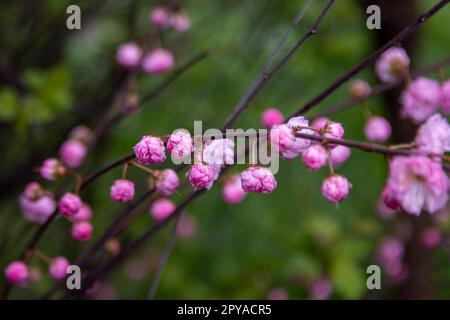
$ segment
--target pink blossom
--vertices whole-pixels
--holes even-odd
[[[73,224],[71,232],[72,238],[78,241],[85,241],[90,239],[92,235],[93,231],[93,227],[92,224],[86,221],[81,221],[83,222],[77,222]]]
[[[210,165],[218,165],[222,166],[228,164],[234,164],[234,149],[235,145],[233,141],[229,139],[224,139],[219,139],[209,140],[204,143],[203,152],[203,161]]]
[[[205,188],[210,189],[214,182],[214,171],[212,167],[208,165],[203,164],[194,164],[190,169],[187,174],[189,180],[192,185],[196,190],[200,190]]]
[[[439,114],[434,114],[423,124],[422,124],[418,130],[418,133],[416,137],[415,142],[419,151],[425,154],[442,155],[447,151],[450,151],[450,127],[448,121],[443,117]]]
[[[382,264],[388,264],[394,262],[400,261],[403,259],[404,251],[404,245],[401,240],[397,238],[390,237],[383,240],[378,249],[377,255],[379,260]]]
[[[242,183],[242,187],[245,192],[251,192],[269,194],[275,190],[277,186],[277,182],[275,178],[270,169],[258,166],[252,166],[240,173]]]
[[[23,214],[26,219],[31,222],[42,224],[52,215],[56,208],[56,203],[53,197],[53,195],[45,191],[41,187],[38,183],[33,182],[28,184],[19,199],[19,203]]]
[[[357,99],[361,99],[367,97],[371,92],[371,88],[369,84],[366,81],[358,79],[351,83],[349,90],[352,97],[356,98]]]
[[[239,203],[245,198],[246,194],[246,193],[242,188],[242,184],[241,179],[239,175],[234,175],[230,177],[225,181],[225,182],[222,189],[222,193],[225,201],[229,204],[235,204]]]
[[[176,192],[179,186],[179,179],[177,174],[174,170],[170,169],[163,169],[159,174],[156,180],[155,186],[159,193],[160,193],[164,196],[169,196]]]
[[[273,126],[270,132],[270,140],[275,150],[280,153],[281,156],[287,159],[293,159],[299,155],[312,143],[308,140],[295,137],[295,133],[294,129],[289,126],[285,124]]]
[[[375,69],[376,73],[380,80],[386,83],[392,83],[399,79],[401,76],[407,72],[410,64],[410,60],[406,52],[403,48],[397,47],[391,47],[383,53],[377,61],[376,60]]]
[[[140,47],[135,43],[128,42],[130,43],[125,43],[120,45],[117,50],[116,55],[116,59],[117,63],[124,67],[128,69],[132,69],[137,67],[140,63],[142,56],[142,51]]]
[[[174,58],[171,52],[167,50],[159,48],[161,49],[156,49],[146,54],[143,59],[142,66],[143,70],[147,73],[154,75],[159,75],[164,73],[168,71],[173,68],[174,62]]]
[[[334,174],[325,179],[323,183],[321,188],[323,196],[330,202],[337,203],[341,201],[347,197],[349,193],[349,191],[352,186],[350,182],[348,181],[346,177],[339,175]]]
[[[150,12],[150,22],[157,27],[162,28],[169,26],[170,20],[170,12],[166,9],[162,7],[157,7]]]
[[[198,225],[197,221],[194,217],[186,215],[180,216],[180,220],[177,227],[177,235],[182,238],[188,238],[192,237],[195,233],[198,227]]]
[[[150,209],[151,214],[154,219],[158,222],[160,222],[164,220],[168,217],[175,211],[176,207],[176,206],[173,202],[169,200],[164,198],[161,198],[154,201]]]
[[[442,85],[441,90],[441,105],[443,112],[447,113],[448,115],[450,112],[450,80],[446,80]]]
[[[172,28],[180,32],[186,32],[190,27],[191,23],[189,18],[185,13],[181,12],[172,15],[169,22]]]
[[[324,128],[329,121],[330,123],[330,119],[326,117],[319,117],[313,120],[315,121],[312,122],[312,126],[315,128],[320,130]]]
[[[79,211],[82,206],[82,202],[79,196],[75,194],[68,192],[63,195],[59,201],[59,212],[63,215],[69,217],[73,216]]]
[[[330,280],[326,278],[322,278],[313,282],[311,287],[310,290],[310,294],[313,299],[321,300],[328,299],[332,292],[332,284]]]
[[[87,152],[87,147],[78,140],[70,139],[63,143],[59,151],[60,157],[63,163],[68,167],[74,169],[79,167],[83,162],[86,156]]]
[[[272,288],[267,294],[267,300],[288,300],[288,292],[283,288]]]
[[[45,160],[41,166],[39,171],[42,178],[52,181],[59,177],[63,176],[66,172],[65,168],[59,160],[55,158],[49,158]]]
[[[322,127],[323,136],[326,138],[338,139],[342,139],[344,136],[344,129],[341,123],[330,121],[328,121],[323,129]]]
[[[351,154],[351,150],[348,146],[339,145],[337,146],[331,150],[331,155],[332,163],[334,167],[338,167],[347,161]]]
[[[62,279],[66,278],[67,274],[66,271],[70,264],[66,257],[62,257],[64,256],[60,256],[55,258],[51,261],[49,268],[49,273],[53,279]]]
[[[280,110],[276,108],[269,108],[264,111],[261,116],[261,121],[265,128],[271,129],[274,125],[279,125],[283,123],[284,121],[284,117]]]
[[[76,214],[71,217],[71,218],[74,222],[89,221],[91,220],[92,216],[92,210],[90,206],[88,204],[84,203],[83,203],[81,207]]]
[[[173,157],[178,158],[183,158],[192,153],[193,147],[193,140],[190,133],[185,130],[177,130],[172,133],[167,142],[167,150],[171,153]]]
[[[400,205],[406,212],[417,215],[424,209],[431,213],[433,213],[441,209],[446,205],[448,198],[449,180],[440,163],[436,162],[425,156],[415,156],[405,157],[397,156],[391,162],[388,183],[393,195]]]
[[[369,141],[380,142],[385,142],[391,135],[391,126],[389,122],[385,118],[378,116],[372,116],[367,122],[364,128],[364,132],[366,136]]]
[[[400,205],[396,198],[395,197],[394,193],[390,185],[388,183],[383,190],[381,196],[383,202],[386,206],[387,207],[393,210],[394,210],[398,209]]]
[[[419,77],[411,83],[401,95],[402,110],[401,111],[402,116],[410,118],[417,124],[419,124],[423,122],[437,111],[439,105],[441,100],[441,89],[439,84],[437,81],[423,77]]]
[[[29,271],[27,266],[21,261],[13,261],[6,267],[5,272],[7,282],[11,284],[18,284],[22,283],[26,281],[29,275]]]
[[[161,138],[152,136],[144,136],[134,147],[134,153],[136,158],[139,162],[146,165],[149,164],[156,164],[164,162],[166,158],[164,144]]]
[[[442,238],[442,234],[438,228],[434,227],[429,227],[422,232],[421,237],[422,245],[427,248],[433,248],[437,246],[441,243]]]
[[[315,171],[326,165],[327,161],[327,152],[323,146],[319,144],[314,144],[310,146],[303,152],[302,157],[304,163],[307,168],[313,171]]]
[[[117,202],[126,202],[132,200],[134,196],[135,191],[134,187],[134,183],[132,181],[124,179],[118,179],[120,180],[115,180],[114,184],[111,186],[110,190],[110,194],[112,199]]]

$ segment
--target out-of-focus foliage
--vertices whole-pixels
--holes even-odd
[[[198,230],[192,238],[178,240],[163,275],[157,298],[264,298],[271,288],[284,287],[292,299],[310,298],[310,287],[314,280],[325,277],[333,283],[332,299],[363,298],[374,294],[366,289],[366,267],[376,262],[375,251],[382,238],[396,229],[396,222],[381,220],[377,214],[378,200],[386,175],[386,163],[382,156],[354,151],[352,157],[337,171],[347,176],[354,187],[338,210],[321,197],[320,186],[327,173],[325,168],[315,174],[306,170],[299,159],[281,162],[277,190],[271,196],[251,194],[238,206],[226,205],[221,198],[220,183],[187,209],[187,213],[198,221]],[[35,17],[17,27],[15,17],[24,9],[18,4],[1,5],[0,16],[0,46],[6,53],[1,65],[13,60],[19,78],[29,90],[23,97],[14,88],[1,84],[0,96],[1,147],[6,156],[0,159],[2,187],[9,186],[0,199],[0,267],[16,257],[32,227],[21,217],[16,201],[21,190],[30,179],[39,179],[31,172],[47,156],[56,155],[58,147],[70,128],[80,123],[95,127],[109,100],[103,96],[109,92],[121,70],[114,62],[116,45],[128,40],[144,41],[150,30],[148,15],[155,2],[107,0],[98,8],[89,1],[78,1],[83,13],[82,31],[65,30],[65,7],[75,1],[41,1]],[[221,127],[239,99],[254,79],[304,1],[212,1],[191,0],[184,7],[192,19],[192,28],[186,33],[164,32],[164,46],[174,51],[177,66],[204,49],[211,49],[211,56],[185,74],[154,100],[142,106],[142,110],[122,121],[90,155],[81,172],[85,174],[128,153],[141,136],[150,132],[157,135],[166,134],[177,128],[193,129],[193,120],[203,120],[203,127]],[[355,1],[337,1],[314,38],[310,39],[267,86],[235,125],[242,128],[260,127],[260,112],[275,105],[287,116],[374,50],[373,34],[365,28],[365,10]],[[106,280],[108,292],[120,298],[145,298],[155,267],[155,263],[169,235],[167,229]],[[413,59],[413,67],[424,66],[448,55],[450,45],[447,26],[450,19],[450,10],[445,9],[420,29],[420,40]],[[109,186],[121,174],[118,169],[101,178],[83,193],[83,197],[94,209],[94,239],[101,233],[125,206],[114,203],[109,196]],[[72,261],[93,242],[77,243],[69,237],[70,224],[59,218],[50,228],[39,247],[50,256],[65,255]],[[363,141],[364,116],[360,108],[353,108],[332,118],[344,123],[347,138]],[[435,281],[446,284],[449,280],[448,252],[440,247],[433,262]],[[52,283],[43,264],[35,260],[42,270],[42,281],[26,289],[15,288],[13,297],[35,297]],[[321,10],[325,1],[315,1],[300,25],[289,39],[286,48],[302,35]],[[146,213],[119,238],[125,243],[153,225],[150,216]],[[163,79],[142,75],[139,79],[138,91],[145,95]],[[138,195],[146,188],[146,177],[140,172],[130,169],[130,178],[135,179]],[[321,104],[320,109],[347,98],[346,88],[342,88]],[[73,180],[67,179],[60,183],[43,183],[52,190],[73,188]],[[368,106],[374,114],[385,114],[380,98],[369,100]],[[32,42],[23,44],[35,22],[40,31]],[[388,280],[383,277],[383,289],[378,296],[393,297]],[[372,84],[378,84],[370,67],[360,76]],[[436,297],[450,297],[449,286],[435,292]],[[45,57],[55,41],[59,48],[52,58]],[[420,1],[420,11],[430,7],[435,1]],[[173,200],[180,201],[182,195],[175,195]]]

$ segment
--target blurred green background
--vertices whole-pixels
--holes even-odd
[[[229,206],[222,199],[219,183],[187,209],[187,214],[197,220],[197,230],[192,237],[178,240],[166,266],[156,298],[205,299],[264,299],[272,288],[284,288],[291,299],[311,299],[311,285],[319,278],[329,278],[333,286],[331,299],[386,298],[402,297],[401,288],[405,283],[396,285],[383,276],[382,290],[370,291],[366,288],[366,267],[376,262],[375,251],[383,238],[391,234],[403,235],[403,213],[394,219],[383,220],[376,214],[379,198],[386,176],[386,163],[382,156],[353,151],[351,158],[338,170],[353,182],[353,189],[339,209],[322,198],[319,185],[327,173],[326,168],[311,174],[298,159],[281,162],[276,191],[271,196],[251,194],[239,205]],[[114,61],[116,46],[125,41],[144,39],[152,30],[148,20],[149,11],[157,5],[171,3],[138,0],[76,1],[82,11],[82,30],[70,31],[65,28],[66,7],[75,1],[8,1],[0,3],[0,63],[3,75],[0,84],[0,188],[0,268],[15,259],[35,227],[23,219],[16,200],[28,181],[37,180],[51,190],[74,188],[71,178],[55,183],[43,182],[34,171],[46,157],[56,155],[59,146],[73,127],[82,123],[94,129],[116,89],[122,70]],[[212,51],[210,56],[184,74],[157,98],[141,106],[141,110],[110,129],[107,136],[89,155],[80,172],[86,174],[128,153],[139,138],[146,133],[165,135],[177,127],[192,130],[194,120],[203,120],[204,127],[221,128],[236,103],[263,67],[265,62],[304,1],[236,0],[224,1],[189,0],[180,3],[191,19],[193,27],[186,33],[164,32],[164,45],[173,52],[178,66],[206,48]],[[376,48],[375,32],[366,28],[365,8],[358,0],[336,2],[320,27],[318,35],[307,42],[260,94],[235,125],[241,128],[260,128],[260,114],[265,108],[276,107],[288,116]],[[103,297],[145,299],[154,272],[155,262],[169,236],[168,228],[103,281]],[[419,30],[413,55],[412,68],[421,67],[446,57],[450,51],[449,25],[450,9],[446,7]],[[94,240],[107,227],[124,205],[113,203],[109,196],[109,186],[121,174],[119,168],[99,179],[81,194],[94,210]],[[69,237],[70,223],[59,218],[50,228],[38,248],[50,256],[65,255],[72,261],[94,241],[79,244]],[[450,298],[450,269],[446,244],[432,250],[427,282],[432,283],[431,298]],[[357,106],[332,118],[344,123],[347,139],[363,140],[364,114]],[[36,298],[52,283],[43,264],[33,260],[42,270],[42,280],[27,288],[14,288],[12,298]],[[316,0],[289,39],[286,49],[303,34],[325,5],[325,1]],[[119,239],[125,243],[149,228],[153,223],[149,214],[143,214]],[[166,77],[140,75],[138,87],[141,94],[148,92]],[[437,1],[422,0],[396,13],[399,19],[413,10],[423,12]],[[308,115],[347,98],[348,92],[344,86]],[[136,181],[138,195],[146,189],[146,176],[132,169],[129,175]],[[372,113],[384,115],[386,106],[377,98],[368,102]],[[371,66],[359,76],[374,85],[378,83]],[[172,200],[180,201],[183,195],[175,195]],[[448,227],[444,224],[439,226],[444,232]],[[148,203],[141,210],[148,211]]]

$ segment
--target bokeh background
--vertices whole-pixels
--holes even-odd
[[[299,160],[281,161],[277,189],[271,196],[251,194],[239,205],[231,206],[223,201],[219,184],[189,207],[185,213],[197,222],[193,235],[178,239],[164,271],[156,299],[265,299],[274,288],[282,288],[290,299],[317,299],[317,281],[326,279],[331,285],[330,299],[450,298],[449,243],[446,236],[449,224],[442,218],[439,223],[427,216],[412,218],[401,212],[388,219],[379,215],[379,196],[386,177],[387,167],[383,157],[354,150],[350,159],[337,171],[347,176],[353,184],[351,194],[338,209],[321,197],[320,185],[327,173],[326,168],[311,174]],[[144,40],[152,30],[148,17],[151,9],[158,5],[171,5],[172,1],[114,0],[102,1],[25,0],[0,3],[0,268],[15,259],[36,227],[22,217],[16,200],[27,182],[37,180],[51,190],[73,188],[73,179],[68,178],[56,183],[48,183],[39,179],[36,169],[45,158],[54,156],[70,130],[81,123],[95,129],[111,101],[124,72],[114,59],[117,46],[124,41]],[[187,33],[164,32],[164,45],[174,53],[177,66],[206,49],[210,49],[210,56],[184,74],[155,99],[141,106],[139,112],[110,127],[106,135],[89,155],[79,173],[86,174],[128,153],[139,138],[146,133],[166,134],[177,128],[193,129],[193,120],[203,120],[204,127],[221,128],[236,103],[262,68],[273,49],[305,1],[297,0],[275,1],[268,0],[224,1],[179,1],[191,19],[192,27]],[[365,2],[347,0],[336,3],[320,27],[318,35],[307,42],[260,94],[235,125],[241,128],[260,128],[260,112],[269,107],[278,107],[286,116],[293,112],[376,48],[413,19],[437,2],[433,0],[407,1],[381,1],[383,22],[381,31],[371,31],[366,28]],[[100,287],[90,298],[145,299],[158,259],[171,230],[166,229],[101,282]],[[412,58],[412,68],[425,66],[448,56],[450,49],[449,33],[450,8],[446,7],[429,21],[405,44]],[[397,238],[406,244],[405,265],[410,273],[403,279],[392,279],[383,273],[382,290],[370,291],[366,288],[366,267],[377,262],[377,251],[383,241],[391,236]],[[119,168],[97,180],[81,194],[94,210],[94,239],[99,236],[124,206],[113,202],[109,196],[109,186],[121,174]],[[49,256],[66,255],[72,262],[93,240],[81,244],[71,239],[69,222],[59,218],[49,229],[38,247]],[[364,140],[363,128],[365,120],[362,108],[356,107],[332,117],[344,124],[348,139]],[[27,288],[14,288],[11,298],[36,298],[53,283],[41,261],[32,260],[42,271],[42,280]],[[368,105],[372,113],[388,116],[396,126],[396,101],[387,96],[369,100]],[[140,208],[145,213],[118,238],[125,243],[153,225],[147,203]],[[286,48],[302,35],[324,6],[326,1],[317,0],[288,40]],[[82,8],[82,30],[70,31],[65,26],[67,5],[76,3]],[[441,244],[433,248],[426,248],[420,240],[421,232],[432,225],[442,232]],[[167,76],[139,75],[138,87],[140,95],[149,92]],[[347,89],[343,87],[311,112],[309,116],[348,97]],[[138,195],[144,191],[147,185],[145,173],[130,169],[130,175],[136,183]],[[371,66],[359,76],[374,85],[378,83]],[[393,140],[409,139],[413,132],[396,132]],[[183,199],[181,194],[173,196],[174,202]],[[5,283],[1,276],[0,287]]]

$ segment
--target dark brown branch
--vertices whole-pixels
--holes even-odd
[[[402,84],[403,82],[402,80],[398,80],[392,83],[382,84],[372,88],[371,93],[367,97],[359,99],[351,98],[341,102],[333,106],[329,107],[322,111],[317,113],[314,117],[325,116],[329,116],[358,105],[367,100],[371,98],[394,88]],[[412,72],[412,76],[415,77],[429,73],[433,71],[438,71],[442,68],[450,64],[450,56],[436,63]]]
[[[334,3],[334,0],[329,0],[326,7],[322,10],[319,16],[311,27],[306,33],[285,55],[276,65],[272,70],[268,72],[265,70],[260,74],[255,82],[250,89],[238,103],[235,107],[233,112],[229,118],[226,122],[222,130],[223,131],[232,126],[243,111],[245,111],[260,91],[264,88],[267,83],[286,63],[293,55],[311,36],[315,35],[320,24],[325,16],[328,12],[331,7]]]
[[[317,96],[307,103],[291,116],[292,117],[304,114],[322,101],[330,95],[344,83],[370,65],[385,51],[392,46],[400,44],[403,40],[412,34],[426,21],[446,5],[448,4],[450,0],[440,0],[437,4],[400,32],[383,46],[371,54],[364,60],[349,71],[339,78]]]

